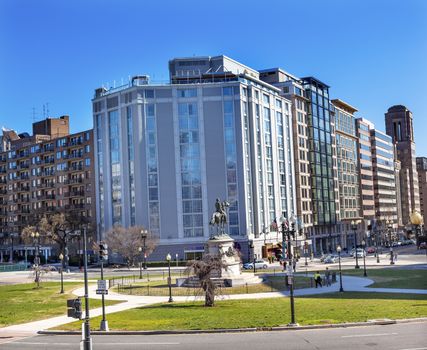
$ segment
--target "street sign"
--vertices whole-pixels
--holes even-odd
[[[107,290],[107,281],[105,280],[98,280],[97,283],[97,289],[100,290]]]
[[[97,295],[108,295],[108,290],[102,289],[97,289],[96,292]]]

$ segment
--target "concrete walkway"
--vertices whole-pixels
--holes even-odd
[[[167,296],[139,296],[118,294],[110,290],[105,299],[108,300],[122,301],[122,303],[106,307],[106,313],[109,314],[126,310],[159,303],[165,303],[169,300]],[[64,315],[43,320],[0,328],[0,336],[10,334],[26,336],[34,334],[38,331],[55,327],[76,321]],[[343,287],[346,292],[370,292],[393,293],[405,293],[422,294],[427,295],[427,290],[411,289],[379,288],[367,288],[374,282],[370,279],[350,276],[343,276]],[[217,296],[218,300],[258,299],[289,296],[289,291],[275,292],[244,294],[227,295]],[[339,281],[330,286],[326,287],[298,289],[294,293],[295,296],[303,296],[330,293],[339,291]],[[174,296],[174,302],[186,302],[195,300],[195,296]],[[101,295],[95,293],[96,287],[95,283],[89,286],[89,296],[93,299],[101,299]],[[97,308],[90,311],[90,316],[94,317],[102,315],[102,308]],[[72,292],[77,296],[84,296],[84,288],[78,288]],[[202,295],[196,299],[203,299]],[[95,329],[99,325],[93,325]]]

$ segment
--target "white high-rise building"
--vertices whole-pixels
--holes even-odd
[[[279,89],[259,79],[259,72],[224,56],[173,59],[169,62],[170,84],[152,84],[147,76],[134,77],[128,85],[115,89],[96,89],[93,108],[96,160],[98,230],[101,236],[116,224],[124,226],[142,225],[159,236],[159,246],[149,259],[163,259],[167,252],[185,259],[197,257],[203,252],[205,242],[213,232],[209,222],[214,211],[216,197],[230,202],[227,231],[236,241],[236,245],[245,257],[273,254],[275,249],[280,249],[281,235],[268,230],[274,219],[282,215],[289,217],[296,212],[294,166],[292,146],[292,121],[291,102],[280,94]]]

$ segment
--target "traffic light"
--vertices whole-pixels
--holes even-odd
[[[99,251],[100,259],[106,261],[108,260],[108,245],[106,243],[102,242],[100,242],[99,247]]]
[[[76,299],[68,299],[67,302],[67,308],[68,308],[67,312],[67,316],[79,319],[82,319],[82,305],[80,297]]]

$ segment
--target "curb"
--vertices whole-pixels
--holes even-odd
[[[208,333],[212,334],[217,333],[233,333],[254,332],[277,331],[306,330],[319,329],[342,328],[381,325],[389,325],[401,323],[423,322],[427,321],[427,317],[423,318],[406,319],[394,320],[389,319],[377,320],[372,320],[365,322],[355,322],[334,324],[297,326],[258,327],[245,328],[201,330],[170,330],[158,331],[154,330],[150,331],[111,331],[107,332],[101,331],[91,331],[91,334],[96,335],[165,335],[188,334],[199,334]],[[80,331],[43,330],[42,330],[37,332],[37,334],[44,335],[81,335]]]

